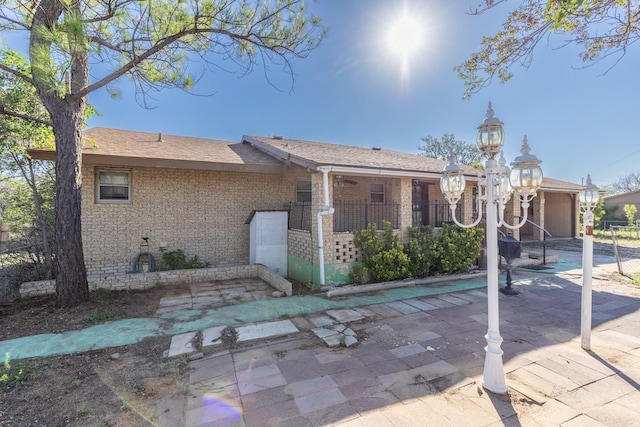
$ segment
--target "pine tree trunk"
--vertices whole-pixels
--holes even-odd
[[[88,53],[84,48],[86,44],[82,34],[78,34],[75,27],[73,32],[74,38],[70,39],[69,68],[65,74],[66,82],[64,89],[51,81],[49,70],[57,67],[52,53],[55,51],[52,38],[56,33],[53,28],[65,12],[80,17],[80,2],[62,2],[58,0],[40,0],[34,13],[29,45],[31,68],[34,86],[40,99],[51,116],[56,146],[56,160],[55,241],[56,253],[55,265],[56,271],[56,305],[60,307],[76,305],[90,299],[83,250],[81,228],[81,170],[82,160],[81,153],[83,118],[86,106],[86,95],[77,95],[89,82],[88,66]]]
[[[81,192],[82,186],[81,171],[82,159],[81,155],[82,131],[82,107],[67,104],[64,108],[60,108],[51,114],[54,124],[54,130],[56,146],[56,198],[55,202],[56,288],[56,305],[60,307],[76,305],[89,299],[89,293],[87,277],[84,260],[81,227]]]

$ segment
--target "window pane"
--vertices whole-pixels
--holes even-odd
[[[296,202],[301,203],[307,203],[311,202],[311,193],[309,192],[299,192],[297,193]]]
[[[128,200],[129,198],[128,193],[129,189],[128,187],[110,186],[100,186],[100,200]]]
[[[297,181],[296,184],[296,190],[299,191],[311,191],[311,181]]]
[[[311,181],[305,181],[299,180],[301,181],[296,181],[296,203],[310,203],[312,198],[311,187]]]
[[[371,184],[371,192],[374,193],[384,193],[384,184],[373,183],[375,184]]]
[[[377,183],[373,183],[372,185],[371,183],[371,202],[374,203],[383,203],[385,202],[384,197],[385,196],[384,191],[384,184]]]
[[[124,185],[129,185],[129,174],[125,172],[100,172],[99,178],[100,184]]]
[[[372,193],[371,196],[371,202],[374,203],[384,203],[384,194]]]

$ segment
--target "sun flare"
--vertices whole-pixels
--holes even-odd
[[[423,33],[421,23],[417,17],[411,15],[406,11],[392,22],[389,28],[387,43],[390,49],[403,57],[408,57],[419,48],[422,43]]]

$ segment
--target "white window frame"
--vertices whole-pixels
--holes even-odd
[[[295,199],[298,204],[308,203],[310,204],[312,200],[312,185],[311,180],[296,180],[296,190]],[[308,184],[308,191],[306,188],[302,189],[299,188],[299,184]],[[308,200],[301,200],[301,194],[308,194]]]
[[[371,183],[370,194],[371,203],[374,204],[384,204],[386,199],[385,194],[385,184],[383,183]],[[378,187],[376,186],[381,186],[381,190],[373,187]],[[374,199],[378,199],[381,198],[381,200],[376,200]]]
[[[98,168],[95,173],[95,202],[101,204],[131,204],[132,198],[132,175],[131,170],[125,169],[116,169]],[[127,187],[127,198],[101,198],[101,187]],[[127,185],[117,184],[112,185],[107,183],[101,183],[100,178],[102,174],[124,174],[128,177],[128,181]]]

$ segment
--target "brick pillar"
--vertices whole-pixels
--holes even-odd
[[[393,203],[398,203],[400,211],[399,226],[400,233],[399,238],[400,242],[407,242],[409,239],[409,235],[408,228],[412,226],[412,178],[401,178],[392,180],[392,197]]]

